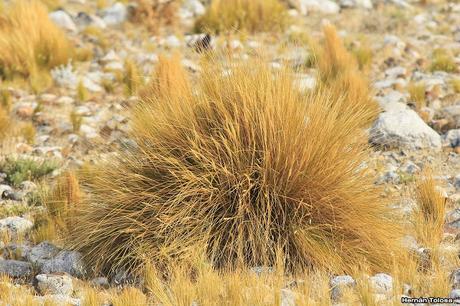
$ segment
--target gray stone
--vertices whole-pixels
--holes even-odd
[[[72,278],[65,274],[61,275],[47,274],[40,274],[35,277],[37,281],[37,288],[39,292],[43,295],[49,294],[54,295],[71,295],[73,291],[73,285]]]
[[[295,299],[296,301],[296,296],[294,292],[292,290],[288,289],[281,289],[281,306],[295,306],[296,304]]]
[[[370,142],[382,146],[391,148],[422,149],[424,148],[441,149],[441,137],[422,120],[413,110],[407,109],[397,109],[381,113],[378,118],[370,130]]]
[[[456,189],[460,189],[460,174],[459,174],[455,176],[454,181],[454,185]]]
[[[75,89],[78,83],[78,78],[74,71],[71,63],[66,64],[68,65],[62,65],[55,68],[51,70],[51,74],[53,79],[56,83],[57,85],[68,88]]]
[[[117,25],[122,23],[126,21],[128,15],[128,11],[126,7],[123,3],[117,2],[112,6],[108,8],[103,10],[101,13],[102,18],[107,25]]]
[[[35,191],[37,189],[37,185],[34,182],[30,181],[24,181],[20,183],[19,188],[23,191],[27,193]]]
[[[73,32],[77,32],[77,28],[71,16],[66,12],[62,10],[59,10],[52,12],[49,14],[49,18],[56,24],[60,27],[66,30]]]
[[[16,238],[18,235],[23,234],[28,231],[33,227],[33,223],[31,221],[21,217],[15,216],[11,217],[8,217],[0,220],[0,232],[5,232],[6,230],[10,236],[11,237]]]
[[[451,298],[455,298],[456,299],[460,298],[460,289],[454,289],[449,293],[449,297]]]
[[[460,146],[460,129],[451,129],[453,130],[449,130],[443,137],[443,144],[444,146],[448,146],[455,147]]]
[[[352,8],[359,7],[367,9],[371,9],[373,8],[373,4],[371,0],[340,0],[340,6],[343,8]]]
[[[5,274],[11,277],[16,278],[22,278],[31,276],[32,272],[32,265],[29,263],[24,261],[12,260],[6,260],[0,259],[0,274]]]
[[[75,251],[67,251],[65,250],[60,252],[53,258],[45,261],[42,266],[40,270],[41,273],[47,274],[60,272],[64,272],[76,277],[82,277],[85,273],[84,265],[83,264],[80,253]]]
[[[98,287],[107,288],[110,286],[108,279],[105,277],[96,277],[91,280],[91,284]]]
[[[334,302],[335,302],[339,301],[342,297],[344,288],[351,288],[357,285],[355,281],[351,276],[347,275],[340,275],[333,277],[330,281],[331,293],[331,297]]]
[[[302,15],[306,15],[309,11],[325,13],[326,14],[334,14],[339,13],[340,9],[338,4],[330,0],[289,0],[289,4],[293,7],[297,9]]]
[[[369,280],[370,286],[374,293],[379,294],[389,295],[392,294],[393,290],[393,279],[390,275],[383,273],[379,273],[369,278]]]
[[[31,248],[25,255],[25,257],[28,261],[37,266],[40,267],[47,261],[51,259],[59,253],[60,249],[58,248],[54,245],[47,241],[45,241]]]
[[[0,187],[0,194],[1,198],[6,198],[9,193],[13,192],[13,189],[8,185],[1,184]]]
[[[55,295],[36,296],[35,299],[39,304],[39,305],[43,305],[47,302],[51,301],[55,303],[57,305],[63,305],[80,306],[82,305],[82,301],[80,299],[71,297],[66,295],[54,294]]]

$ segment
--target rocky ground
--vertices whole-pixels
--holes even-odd
[[[116,287],[123,282],[123,276],[108,279],[102,276],[89,281],[85,276],[86,269],[78,253],[65,248],[66,243],[55,236],[36,232],[37,214],[42,208],[36,196],[39,191],[53,185],[56,177],[66,169],[74,169],[103,158],[108,154],[131,143],[126,133],[130,122],[128,108],[138,100],[127,87],[127,61],[133,62],[142,83],[147,83],[161,54],[182,53],[182,65],[194,75],[200,72],[199,56],[192,45],[202,36],[191,30],[195,18],[204,13],[205,7],[199,0],[185,0],[179,12],[180,25],[158,29],[153,33],[142,24],[130,22],[128,18],[131,9],[129,3],[108,1],[104,7],[98,7],[95,0],[66,0],[61,9],[50,12],[50,18],[64,29],[78,50],[79,58],[65,66],[55,68],[51,73],[55,85],[41,93],[10,83],[1,84],[11,98],[13,116],[20,126],[34,126],[35,134],[19,133],[3,140],[1,151],[4,160],[0,166],[0,230],[3,234],[0,272],[33,287],[36,302],[50,297],[60,304],[82,305],[85,301],[74,292],[81,282],[93,283],[100,288]],[[321,24],[327,20],[336,25],[347,46],[357,54],[372,82],[376,99],[384,111],[369,131],[369,141],[375,145],[371,168],[376,174],[376,184],[384,184],[388,193],[404,214],[413,208],[410,185],[424,168],[433,167],[440,189],[448,200],[446,240],[453,241],[452,247],[458,247],[460,220],[460,3],[456,1],[439,1],[427,4],[402,0],[375,1],[342,0],[337,3],[332,1],[293,0],[289,13],[296,21],[283,33],[257,34],[239,33],[212,37],[212,44],[217,48],[229,50],[236,56],[243,58],[262,52],[270,58],[274,67],[287,63],[298,70],[299,87],[309,88],[315,85],[315,71],[307,64],[311,61],[308,39],[321,37]],[[17,161],[34,160],[46,175],[30,176],[30,167],[23,176]],[[370,279],[384,292],[392,289],[392,275],[379,274]],[[460,273],[454,269],[452,297],[460,297]],[[331,283],[352,284],[356,282],[349,275],[332,278]],[[423,246],[413,246],[423,252]],[[334,288],[332,296],[339,294]]]

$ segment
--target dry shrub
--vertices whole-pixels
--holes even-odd
[[[145,24],[150,31],[157,33],[160,27],[165,26],[175,26],[177,23],[177,18],[176,13],[182,0],[135,0],[136,6],[133,12],[132,17],[132,21],[138,23]]]
[[[197,93],[175,91],[176,86],[170,86],[171,90],[138,103],[133,111],[132,138],[137,144],[94,169],[87,184],[90,196],[80,207],[74,229],[69,237],[75,249],[82,251],[87,261],[98,270],[110,273],[120,268],[133,272],[143,264],[143,254],[160,266],[170,260],[184,260],[192,258],[196,252],[204,252],[214,267],[225,267],[274,265],[279,249],[286,267],[300,271],[315,266],[337,271],[348,271],[357,262],[366,262],[375,270],[388,269],[397,251],[399,228],[373,180],[362,166],[367,157],[368,142],[358,132],[362,113],[355,112],[343,117],[341,103],[334,96],[313,92],[307,95],[301,93],[294,84],[289,71],[271,71],[267,64],[255,61],[239,65],[233,62],[230,72],[217,63],[206,65],[200,78]]]
[[[127,96],[131,96],[136,95],[139,87],[142,83],[142,77],[138,68],[137,64],[133,61],[129,59],[127,59],[124,64],[125,74],[124,72],[123,82],[125,86],[125,92]]]
[[[58,28],[48,17],[48,12],[45,6],[39,0],[19,0],[13,2],[0,17],[0,57],[0,77],[10,79],[16,76],[29,77],[32,79],[41,74],[41,70],[46,70],[59,65],[67,63],[72,54],[72,48],[63,31]]]
[[[6,136],[5,135],[10,127],[10,118],[8,112],[3,108],[5,107],[0,106],[0,137]]]
[[[355,120],[361,121],[358,127],[367,127],[375,120],[378,115],[380,110],[378,105],[372,98],[372,94],[367,80],[360,70],[356,59],[352,54],[347,51],[334,26],[328,24],[324,26],[324,41],[323,45],[317,44],[313,44],[313,50],[317,57],[318,75],[318,90],[324,95],[331,95],[333,100],[341,101],[342,114],[345,116],[350,115],[357,117],[353,114],[357,111],[360,115]]]
[[[417,183],[415,194],[417,202],[417,209],[415,212],[414,222],[417,236],[421,243],[426,246],[432,247],[437,246],[441,242],[444,231],[446,207],[446,200],[436,187],[436,183],[432,176],[431,170],[426,170],[423,175],[423,176]]]
[[[251,32],[255,32],[278,31],[284,29],[289,23],[286,7],[278,0],[213,0],[208,7],[206,13],[198,19],[195,24],[196,30],[200,32],[207,32],[216,33],[232,31],[238,31],[245,30]]]
[[[143,89],[140,95],[145,101],[149,101],[151,96],[152,97],[164,96],[163,97],[175,95],[180,98],[191,93],[191,87],[189,79],[186,72],[181,63],[181,55],[178,53],[174,53],[171,57],[167,57],[164,55],[159,55],[159,60],[153,75],[152,80],[148,86]]]

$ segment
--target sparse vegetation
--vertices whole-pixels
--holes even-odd
[[[47,8],[37,0],[19,0],[11,3],[0,17],[0,48],[2,51],[0,55],[0,78],[10,80],[17,77],[30,78],[31,84],[37,89],[43,85],[37,85],[38,81],[43,82],[43,76],[48,74],[49,69],[65,63],[70,59],[72,52],[72,48],[64,33],[53,23],[49,20]]]
[[[410,100],[415,103],[417,109],[419,110],[423,107],[426,106],[426,88],[425,84],[422,82],[420,83],[410,83],[408,87],[409,94],[410,96]]]
[[[446,207],[446,200],[436,188],[436,184],[430,172],[425,172],[423,177],[418,181],[416,188],[417,211],[414,223],[416,226],[417,236],[423,244],[430,247],[434,247],[440,244],[444,230]]]
[[[75,111],[72,111],[70,114],[70,120],[72,124],[72,128],[74,133],[78,133],[82,124],[83,120],[83,117]]]
[[[452,55],[448,50],[444,49],[437,49],[433,52],[432,57],[432,61],[430,69],[434,72],[435,71],[456,72],[458,71],[458,68]]]
[[[196,21],[195,28],[200,32],[210,32],[214,33],[227,32],[232,32],[244,30],[251,32],[276,31],[284,29],[288,24],[288,18],[287,11],[283,4],[277,0],[213,0],[207,9],[206,13]]]
[[[181,0],[171,0],[167,1],[155,0],[135,0],[136,7],[132,16],[132,21],[138,23],[144,24],[151,32],[157,33],[160,28],[166,26],[175,26],[177,22],[177,16],[176,16]]]
[[[324,35],[324,44],[313,44],[312,47],[314,53],[317,57],[316,63],[319,71],[317,89],[322,95],[333,96],[332,100],[340,107],[340,116],[353,116],[355,121],[359,121],[358,128],[367,127],[375,120],[380,111],[378,104],[372,98],[372,94],[367,80],[358,69],[359,66],[354,56],[347,51],[334,26],[330,25],[325,25],[323,29]],[[354,112],[360,112],[361,116],[355,117]]]
[[[123,82],[125,86],[125,92],[127,96],[132,96],[137,94],[138,89],[141,85],[142,83],[142,79],[138,68],[135,62],[131,60],[126,60],[124,64],[125,71],[123,79]]]
[[[0,164],[0,170],[6,174],[6,181],[16,186],[22,182],[26,180],[35,180],[40,178],[50,173],[57,168],[56,162],[48,160],[39,161],[31,159],[19,158],[12,158],[6,157]]]
[[[34,125],[31,123],[27,123],[22,126],[21,129],[20,133],[24,139],[28,144],[34,144],[35,140],[36,132]]]
[[[80,80],[77,85],[76,92],[77,99],[79,102],[83,102],[87,100],[89,95],[88,91],[85,86],[83,82],[83,80]]]

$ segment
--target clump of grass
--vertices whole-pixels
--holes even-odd
[[[413,101],[419,111],[422,107],[426,106],[426,88],[425,83],[421,82],[419,83],[410,83],[408,87],[408,89],[411,101]]]
[[[44,202],[51,216],[56,217],[62,218],[72,214],[71,212],[79,205],[81,198],[81,194],[78,180],[75,174],[68,171],[60,176],[51,192],[47,197]]]
[[[70,120],[72,124],[72,128],[74,133],[78,133],[82,124],[83,118],[82,116],[73,110],[70,114]]]
[[[101,84],[104,89],[106,93],[113,93],[115,89],[114,82],[114,81],[108,78],[104,78],[103,80],[102,78]]]
[[[82,47],[75,50],[75,57],[74,55],[75,60],[82,62],[89,61],[93,59],[93,50],[91,46],[86,46],[88,47]]]
[[[186,72],[181,63],[181,57],[179,53],[174,53],[171,57],[167,57],[164,55],[159,55],[159,60],[153,75],[152,80],[142,91],[140,95],[144,100],[148,101],[152,97],[158,96],[169,97],[173,95],[177,97],[182,97],[191,93],[191,87],[189,79]]]
[[[59,238],[57,225],[53,219],[49,215],[45,214],[40,214],[35,217],[34,226],[31,232],[30,238],[31,238],[34,244],[38,244],[44,241],[55,241]]]
[[[81,102],[83,102],[87,100],[89,95],[88,91],[85,86],[83,82],[83,80],[80,80],[77,85],[76,92],[77,100]]]
[[[432,62],[430,68],[431,71],[443,71],[451,73],[457,72],[458,71],[458,67],[453,57],[450,52],[444,49],[437,49],[433,52],[432,57]]]
[[[213,0],[208,7],[206,13],[196,20],[195,29],[200,32],[212,32],[214,33],[240,31],[259,32],[276,31],[283,30],[289,23],[286,7],[278,0]]]
[[[24,139],[28,144],[34,144],[35,142],[36,130],[33,124],[29,122],[30,123],[24,124],[21,128],[20,133]]]
[[[266,64],[255,61],[251,63],[233,64],[230,72],[218,64],[205,65],[196,93],[176,91],[173,85],[170,91],[138,103],[133,112],[132,139],[138,144],[91,172],[92,178],[85,184],[90,192],[76,213],[75,229],[68,236],[74,248],[82,251],[87,261],[98,270],[111,273],[121,267],[136,274],[143,265],[143,254],[160,266],[170,261],[191,259],[197,251],[205,253],[214,268],[234,268],[241,266],[272,266],[277,260],[276,250],[281,250],[286,268],[298,271],[316,266],[336,271],[348,271],[355,262],[366,261],[374,269],[387,269],[399,251],[396,246],[399,228],[373,180],[361,166],[367,155],[368,143],[357,131],[363,114],[349,109],[343,109],[333,96],[317,92],[306,95],[300,92],[291,78],[292,72],[283,70],[273,71]],[[345,116],[340,113],[344,111],[351,112]]]
[[[353,49],[352,52],[356,59],[358,63],[360,70],[365,70],[371,64],[373,57],[372,49],[370,47],[366,46],[360,46]]]
[[[2,108],[8,112],[10,112],[13,104],[11,94],[7,89],[1,89],[0,92],[0,104]]]
[[[10,119],[9,115],[7,111],[4,107],[0,106],[0,136],[2,137],[6,135],[10,127]]]
[[[179,8],[181,0],[171,0],[167,1],[155,0],[135,0],[136,6],[133,12],[132,17],[132,21],[138,23],[144,24],[151,32],[157,33],[160,28],[164,26],[175,26],[177,23],[177,16],[176,14]]]
[[[135,62],[129,59],[125,61],[124,65],[125,71],[123,79],[123,82],[125,86],[125,92],[127,96],[132,96],[137,94],[138,89],[142,82],[142,79],[138,68]]]
[[[362,114],[354,120],[361,120],[360,127],[367,127],[374,122],[380,111],[378,104],[373,100],[371,91],[367,80],[359,69],[359,65],[353,55],[347,51],[342,41],[338,35],[336,29],[333,25],[325,25],[323,29],[324,35],[324,42],[322,45],[318,44],[312,44],[312,49],[317,58],[316,62],[318,69],[318,82],[317,89],[321,94],[328,95],[332,95],[334,100],[342,110],[340,113],[344,116],[353,115],[354,111]]]
[[[7,174],[6,181],[16,186],[22,182],[26,180],[35,180],[41,178],[46,175],[49,174],[57,168],[56,162],[48,160],[38,161],[33,159],[23,158],[11,158],[7,157],[0,163],[0,167],[1,171]]]
[[[452,79],[450,83],[451,83],[451,85],[455,93],[460,93],[460,78],[455,78],[457,79]]]
[[[416,186],[415,194],[417,202],[417,209],[415,215],[414,221],[417,237],[423,245],[431,247],[437,246],[441,242],[444,231],[446,207],[446,200],[436,188],[436,183],[429,171],[425,171],[423,178],[419,179]]]
[[[20,0],[12,2],[0,16],[0,48],[2,51],[0,54],[0,78],[11,80],[17,76],[25,78],[29,78],[37,83],[39,80],[43,80],[40,74],[46,74],[48,69],[67,63],[71,56],[72,48],[63,31],[58,28],[48,17],[48,12],[45,6],[37,0]]]

